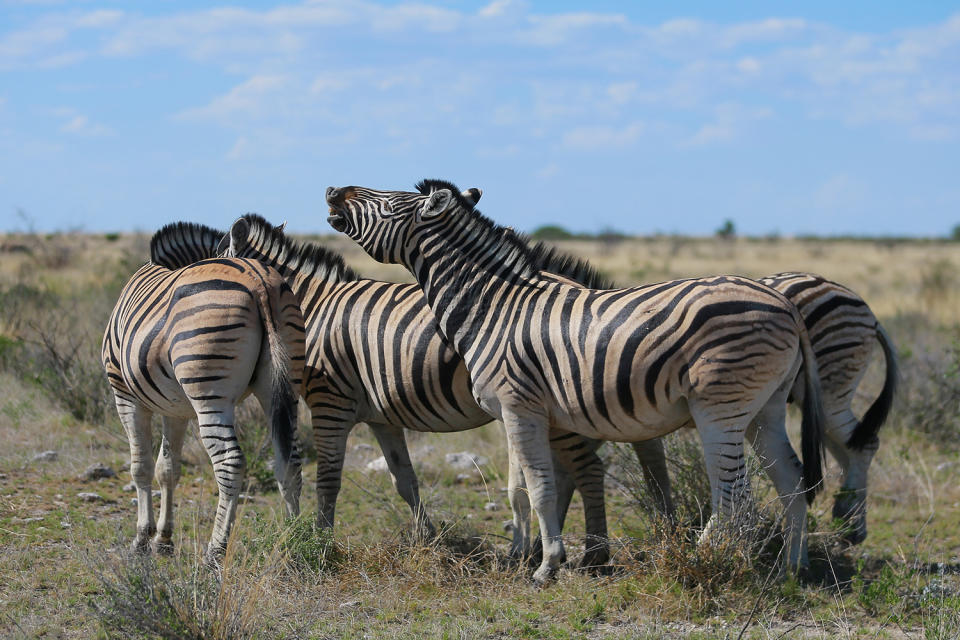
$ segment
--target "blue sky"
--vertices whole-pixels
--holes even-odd
[[[466,1],[333,1],[233,4],[22,1],[0,0],[0,230],[150,230],[180,218],[225,227],[239,214],[254,210],[298,232],[329,232],[322,195],[329,184],[405,189],[426,176],[484,188],[481,210],[502,223],[529,230],[549,222],[584,231],[711,233],[728,217],[744,232],[945,235],[960,219],[960,7],[943,3],[869,2],[690,3]]]

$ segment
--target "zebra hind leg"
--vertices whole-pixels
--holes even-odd
[[[225,552],[229,535],[235,516],[238,501],[245,477],[245,458],[237,439],[234,424],[234,404],[232,400],[215,403],[209,400],[196,403],[196,411],[198,416],[200,438],[212,462],[219,492],[218,504],[212,533],[206,553],[207,564],[215,565]]]
[[[807,507],[803,481],[802,465],[787,436],[785,427],[786,411],[786,392],[775,394],[754,418],[746,432],[764,470],[772,482],[784,507],[785,551],[783,562],[786,569],[795,570],[809,565],[806,538],[806,519]]]
[[[156,531],[152,503],[152,483],[154,472],[154,462],[152,456],[152,430],[151,426],[152,412],[139,403],[115,393],[115,398],[117,409],[128,438],[131,459],[130,468],[131,474],[137,493],[137,518],[136,535],[131,547],[134,552],[142,553],[150,551],[150,541]]]
[[[605,506],[604,483],[605,470],[602,461],[596,452],[602,442],[571,432],[558,434],[558,430],[551,430],[551,445],[553,452],[558,496],[557,500],[558,516],[562,530],[574,487],[580,492],[583,502],[586,529],[584,541],[585,552],[580,564],[581,568],[590,569],[605,565],[610,558]],[[568,487],[558,480],[569,473]]]
[[[394,485],[399,494],[408,503],[414,518],[413,532],[416,540],[423,542],[436,538],[436,529],[427,514],[419,493],[418,480],[411,461],[403,429],[389,424],[369,424],[378,441],[392,476]]]
[[[751,511],[749,478],[744,455],[744,433],[753,415],[739,415],[735,417],[712,416],[710,411],[690,407],[701,439],[706,467],[711,486],[712,515],[699,539],[699,545],[708,544],[725,530],[732,527],[734,531],[742,525],[749,525]]]
[[[172,534],[173,530],[173,495],[181,474],[181,453],[188,420],[163,416],[162,421],[162,439],[156,469],[156,477],[160,486],[160,513],[156,535],[153,541],[153,548],[156,553],[171,554],[173,550]]]
[[[315,483],[317,498],[317,526],[321,528],[334,528],[336,504],[342,481],[342,474],[346,452],[346,445],[349,434],[355,424],[354,416],[341,414],[330,408],[331,402],[325,398],[311,397],[309,403],[311,408],[313,433],[317,462],[317,466]]]

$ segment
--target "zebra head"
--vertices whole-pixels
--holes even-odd
[[[351,237],[374,259],[383,263],[405,263],[406,250],[419,229],[439,224],[452,212],[458,209],[472,210],[483,193],[476,187],[462,192],[452,183],[438,180],[428,180],[418,183],[416,192],[382,191],[355,186],[337,188],[329,187],[325,196],[331,212],[327,220],[334,229]]]

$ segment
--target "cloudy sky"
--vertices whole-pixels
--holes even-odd
[[[316,0],[302,3],[74,2],[0,0],[0,229],[152,230],[171,220],[189,219],[223,227],[243,212],[256,211],[299,232],[329,232],[322,196],[328,184],[408,189],[421,177],[438,177],[485,189],[481,209],[496,220],[527,230],[552,222],[576,229],[709,234],[728,217],[744,232],[944,235],[960,220],[960,7],[943,2],[799,2],[687,3],[593,2]]]

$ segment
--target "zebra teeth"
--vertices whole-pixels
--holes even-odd
[[[332,228],[336,231],[340,232],[344,232],[346,228],[345,220],[342,216],[336,213],[331,210],[331,215],[326,219]]]

